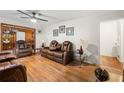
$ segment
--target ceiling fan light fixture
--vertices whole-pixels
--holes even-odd
[[[36,19],[32,18],[30,21],[34,23],[38,22],[37,21]]]

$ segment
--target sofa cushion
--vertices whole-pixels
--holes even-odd
[[[62,50],[61,49],[61,44],[57,44],[56,49],[58,51]]]
[[[45,48],[41,50],[42,53],[46,53],[50,50],[49,49],[45,49]]]
[[[58,43],[56,40],[55,40],[51,41],[51,42],[49,46],[49,49],[52,51],[56,51],[56,47]]]
[[[70,41],[64,41],[62,45],[62,49],[60,50],[64,51],[68,51],[71,50],[72,46],[72,45]]]
[[[51,47],[56,47],[58,43],[56,40],[55,40],[51,41],[49,48],[50,47],[53,46]]]
[[[49,47],[49,50],[54,51],[58,50],[57,49],[56,47],[51,47],[53,46]]]
[[[54,56],[54,52],[49,50],[48,50],[47,54],[53,56]]]
[[[54,52],[54,56],[58,58],[63,58],[64,52],[60,51],[56,51],[58,52]]]
[[[17,51],[20,53],[31,52],[33,50],[29,48],[25,49],[21,49]]]
[[[61,49],[61,44],[58,43],[57,45],[53,47],[54,46],[49,47],[49,50],[54,51],[60,51]]]
[[[63,63],[63,59],[55,57],[54,56],[54,61],[61,63]]]

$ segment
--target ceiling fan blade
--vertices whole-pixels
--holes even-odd
[[[20,17],[23,18],[33,18],[37,20],[48,22],[48,20],[43,19],[35,17],[36,13],[31,11],[32,10],[27,10],[31,12],[33,16],[30,15],[20,10],[16,10],[19,12],[28,16],[29,17]]]
[[[42,16],[50,18],[57,20],[59,20],[61,19],[51,16],[40,13],[37,14],[40,16]]]
[[[32,17],[32,16],[20,10],[17,10],[17,11],[30,17]]]
[[[43,19],[35,17],[35,19],[42,21],[48,22],[48,20]]]

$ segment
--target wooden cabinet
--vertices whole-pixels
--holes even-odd
[[[21,26],[14,25],[2,23],[0,25],[0,51],[7,50],[11,50],[15,47],[17,38],[17,32],[25,32],[25,41],[31,46],[33,47],[31,48],[35,48],[35,29],[34,28],[30,28]]]
[[[1,44],[2,45],[1,48],[3,50],[9,50],[13,49],[14,46],[15,48],[16,37],[16,33],[12,31],[13,30],[7,27],[1,26],[2,27],[1,30],[2,28],[1,32],[2,30],[1,35],[1,41],[2,39]]]

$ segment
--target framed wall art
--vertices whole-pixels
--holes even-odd
[[[53,32],[53,36],[58,36],[58,29],[54,29]]]
[[[63,26],[59,26],[59,33],[65,33],[65,25],[61,25]]]
[[[74,36],[74,27],[67,27],[66,30],[66,35],[69,36]]]

